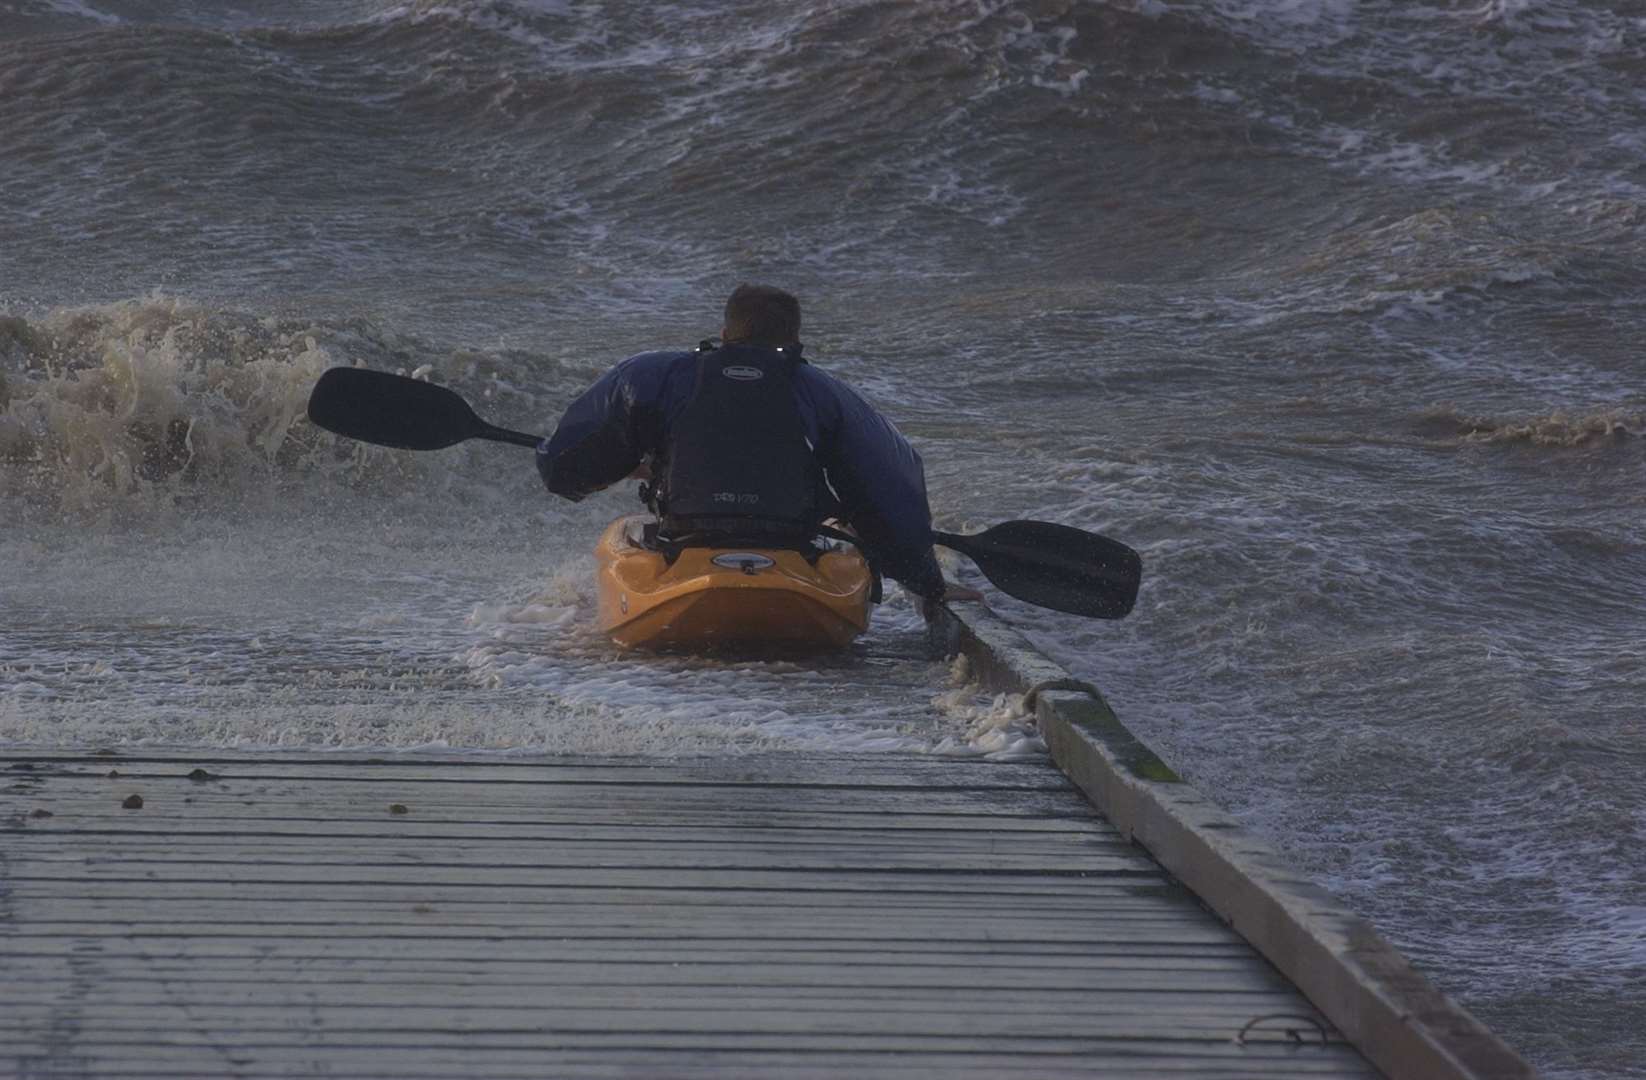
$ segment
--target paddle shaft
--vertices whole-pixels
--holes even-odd
[[[1119,619],[1132,609],[1141,575],[1141,560],[1135,551],[1110,539],[1069,526],[1034,521],[1009,521],[971,536],[932,531],[932,541],[966,555],[993,584],[1008,594],[1035,605],[1084,616]],[[543,442],[538,436],[499,427],[480,418],[463,398],[449,388],[370,369],[338,367],[324,372],[311,393],[307,415],[317,426],[359,440],[401,449],[437,450],[474,438],[536,448]],[[824,528],[823,533],[854,544],[874,561],[883,561],[856,536]]]
[[[540,445],[543,440],[540,436],[498,427],[494,425],[487,424],[484,429],[475,431],[473,437],[504,443],[534,448]]]

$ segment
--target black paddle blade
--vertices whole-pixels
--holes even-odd
[[[335,433],[374,444],[409,450],[438,450],[486,433],[489,428],[457,393],[440,386],[398,375],[359,368],[335,367],[324,372],[313,387],[308,405],[308,418],[318,426]]]
[[[1141,559],[1137,552],[1114,540],[1068,526],[1043,522],[1019,520],[1002,523],[978,534],[964,536],[936,531],[934,541],[970,557],[989,580],[1007,594],[1035,605],[1076,615],[1112,619],[1124,617],[1133,609],[1141,578]]]

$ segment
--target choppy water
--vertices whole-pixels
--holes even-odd
[[[1025,751],[1020,725],[913,657],[917,622],[896,595],[864,649],[834,665],[617,660],[588,629],[587,546],[633,496],[617,491],[574,507],[547,501],[524,453],[487,445],[422,456],[340,445],[300,419],[308,383],[333,362],[427,371],[509,425],[544,431],[578,388],[630,351],[696,342],[738,280],[772,280],[803,296],[810,353],[873,396],[925,452],[938,518],[955,527],[1033,516],[1107,532],[1143,550],[1149,578],[1132,619],[1097,625],[995,601],[1060,660],[1105,685],[1122,716],[1186,774],[1315,873],[1554,1078],[1646,1076],[1646,614],[1646,156],[1646,7],[1571,0],[1098,0],[750,3],[0,0],[0,740],[685,751],[750,746]]]

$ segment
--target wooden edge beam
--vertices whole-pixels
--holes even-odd
[[[1480,1022],[1426,979],[1366,921],[1288,865],[1270,846],[1181,779],[1120,722],[1097,688],[1067,689],[1077,681],[992,613],[968,611],[964,621],[944,605],[936,605],[928,623],[932,645],[946,655],[965,654],[977,679],[991,690],[1034,694],[1032,705],[1039,728],[1057,765],[1122,834],[1138,844],[1290,980],[1377,1068],[1395,1080],[1536,1080],[1537,1071]]]

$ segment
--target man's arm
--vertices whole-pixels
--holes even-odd
[[[659,438],[662,386],[677,353],[646,353],[627,359],[605,374],[568,407],[553,435],[537,446],[537,468],[549,491],[575,501],[623,479],[638,469]]]
[[[846,385],[823,375],[831,391],[836,414],[828,418],[819,452],[827,478],[842,502],[842,514],[880,559],[880,569],[916,595],[934,599],[943,597],[946,586],[931,545],[931,516],[926,493],[923,463],[919,455],[895,427]]]

